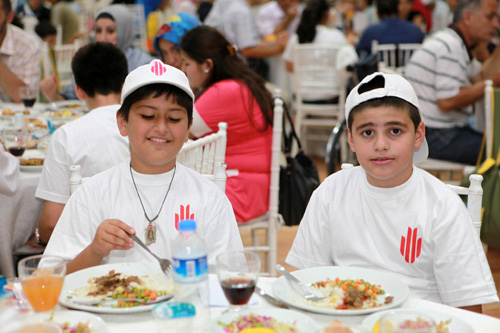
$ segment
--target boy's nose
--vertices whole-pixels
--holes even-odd
[[[167,132],[168,128],[168,125],[166,120],[160,118],[155,122],[155,126],[154,127],[158,132],[162,133]]]
[[[389,146],[387,138],[386,139],[383,135],[379,135],[375,137],[374,148],[377,151],[383,151],[388,150]]]

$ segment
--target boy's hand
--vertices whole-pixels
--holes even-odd
[[[134,243],[128,234],[135,234],[135,230],[122,221],[115,219],[110,219],[103,222],[98,228],[92,244],[90,245],[91,251],[94,255],[103,258],[109,255],[112,250],[127,250],[133,247]]]

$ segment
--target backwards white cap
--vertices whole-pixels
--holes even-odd
[[[399,75],[376,72],[367,76],[354,88],[350,92],[346,100],[345,107],[345,119],[347,120],[352,109],[364,102],[374,99],[385,97],[396,97],[402,99],[416,107],[420,111],[418,99],[414,90],[408,81]],[[413,163],[417,164],[426,160],[428,156],[428,146],[425,137],[419,149],[414,149],[413,159]],[[376,88],[365,92],[359,93],[359,88],[379,76],[383,77],[384,81],[384,86],[380,88]]]
[[[122,89],[121,98],[121,104],[125,99],[125,98],[138,89],[144,86],[152,84],[161,83],[173,85],[183,90],[194,100],[194,95],[189,85],[189,81],[184,73],[176,68],[165,64],[156,58],[149,64],[138,67],[127,75]]]

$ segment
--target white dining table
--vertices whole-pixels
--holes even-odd
[[[158,332],[172,332],[187,333],[186,329],[178,328],[179,324],[177,319],[167,320],[159,320],[154,317],[151,311],[133,314],[115,314],[111,315],[103,314],[98,314],[106,323],[107,327],[110,333],[143,332],[153,333]],[[458,318],[467,323],[478,333],[495,333],[500,332],[500,319],[425,300],[409,297],[399,308],[443,313]],[[297,309],[290,309],[305,314],[314,320],[321,328],[326,328],[334,319],[339,320],[348,324],[356,324],[361,325],[363,321],[370,314],[353,316],[329,315],[314,313]],[[210,315],[210,322],[202,320],[201,327],[195,323],[195,327],[190,330],[193,332],[210,332],[210,323],[215,320],[225,311],[226,307],[210,307],[209,311]],[[258,281],[258,286],[265,290],[268,294],[273,295],[273,284],[277,278],[267,277],[261,277]],[[255,309],[278,308],[269,303],[259,296],[256,296],[257,304],[250,305],[250,309]],[[209,279],[217,279],[215,275],[211,274]]]

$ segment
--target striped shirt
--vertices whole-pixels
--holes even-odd
[[[10,71],[26,84],[33,86],[39,83],[41,67],[41,43],[38,38],[25,32],[21,29],[8,23],[7,32],[0,48],[0,59],[7,67]],[[0,86],[0,101],[8,102],[12,101]]]
[[[453,30],[448,27],[430,36],[419,50],[415,51],[406,67],[404,76],[412,85],[418,97],[423,120],[426,126],[432,128],[443,128],[462,127],[466,126],[469,118],[473,112],[473,105],[448,112],[440,111],[436,100],[454,97],[459,93],[460,88],[472,85],[469,79],[480,71],[480,63],[475,59],[470,57],[463,39]]]

